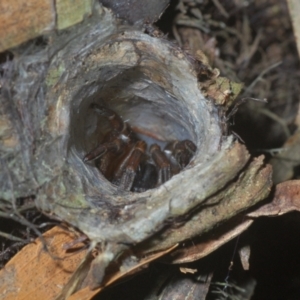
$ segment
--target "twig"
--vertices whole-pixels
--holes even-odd
[[[282,148],[278,148],[264,149],[256,149],[253,151],[258,152],[267,153],[271,155],[272,156],[276,155],[277,154],[281,153],[285,150],[287,149],[280,147]]]
[[[245,94],[249,93],[254,87],[255,86],[257,82],[261,80],[263,76],[273,69],[277,67],[281,64],[282,64],[282,61],[278,61],[280,62],[277,62],[273,64],[267,68],[262,71],[253,81],[246,89],[244,93]]]
[[[26,244],[30,242],[32,242],[32,240],[30,239],[25,240],[12,235],[11,234],[0,231],[0,236],[1,236],[9,240],[10,240],[23,243]]]
[[[249,100],[265,103],[267,103],[267,99],[265,97],[264,99],[249,97],[245,97],[237,101],[233,108],[231,110],[228,114],[227,117],[227,122],[237,111],[239,106]]]
[[[55,257],[48,251],[48,247],[46,242],[41,232],[37,229],[35,225],[30,222],[23,216],[22,216],[18,210],[16,203],[16,199],[14,195],[14,186],[12,180],[12,179],[8,170],[6,162],[2,159],[0,157],[0,163],[1,161],[2,168],[7,174],[8,183],[9,183],[11,189],[11,193],[12,201],[11,200],[12,208],[13,212],[9,214],[5,213],[4,213],[0,211],[0,216],[7,218],[13,219],[15,221],[20,223],[21,224],[26,226],[34,231],[36,235],[40,238],[43,245],[43,248],[49,253],[51,257]]]
[[[285,120],[269,110],[265,109],[261,108],[263,109],[259,109],[258,112],[263,114],[272,119],[276,122],[280,124],[281,125],[286,136],[289,137],[291,136],[291,134]]]
[[[229,18],[229,15],[225,9],[219,1],[220,0],[212,0],[212,1],[216,7],[217,7],[219,11],[225,18]]]

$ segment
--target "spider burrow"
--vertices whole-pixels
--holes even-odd
[[[163,151],[158,144],[154,143],[150,145],[149,150],[146,142],[140,139],[132,129],[129,124],[123,121],[121,117],[114,111],[98,104],[92,103],[90,108],[94,110],[98,115],[107,119],[111,128],[98,145],[84,156],[83,160],[85,163],[95,161],[95,165],[104,176],[113,184],[126,191],[141,192],[160,186],[177,174],[188,165],[197,149],[196,145],[190,140],[177,141],[177,140],[168,142]]]

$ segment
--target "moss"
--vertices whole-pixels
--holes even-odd
[[[59,80],[61,76],[65,71],[65,67],[63,63],[61,63],[58,67],[54,68],[55,67],[50,68],[45,80],[46,85],[49,87],[54,86]]]

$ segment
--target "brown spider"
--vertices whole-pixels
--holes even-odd
[[[106,178],[114,184],[127,191],[142,192],[160,185],[166,182],[174,175],[180,172],[183,168],[187,166],[194,154],[197,148],[195,144],[190,140],[176,141],[171,142],[162,150],[158,144],[151,144],[148,153],[146,142],[138,138],[129,125],[123,121],[121,117],[112,110],[97,104],[92,104],[91,108],[95,110],[99,115],[107,119],[110,123],[111,129],[104,137],[100,144],[85,155],[83,159],[84,162],[95,160],[95,165]]]

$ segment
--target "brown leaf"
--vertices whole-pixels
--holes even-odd
[[[62,292],[69,293],[64,289],[68,284],[69,280],[85,258],[87,250],[75,251],[81,248],[84,244],[77,244],[71,249],[65,251],[65,245],[71,245],[78,237],[76,234],[58,227],[54,227],[43,235],[47,243],[50,253],[44,250],[42,242],[38,239],[33,243],[26,246],[16,255],[12,258],[0,272],[0,293],[5,300],[16,299],[34,299],[52,300],[57,299],[62,296]],[[90,290],[89,287],[84,288],[67,299],[90,299],[99,292],[119,279],[133,274],[139,271],[143,266],[145,267],[151,262],[172,251],[177,245],[167,249],[143,258],[127,268],[119,269],[112,273],[107,274],[106,281],[102,287],[96,290]]]
[[[50,300],[55,299],[69,279],[72,274],[76,269],[78,265],[85,255],[85,250],[72,252],[64,250],[64,245],[73,241],[78,237],[75,234],[58,227],[54,227],[43,235],[48,245],[49,251],[52,255],[45,251],[42,243],[40,239],[36,239],[36,241],[26,246],[8,262],[4,268],[0,272],[0,293],[3,299],[9,300],[12,299]],[[77,250],[82,244],[76,246]],[[56,259],[52,256],[59,257]]]
[[[68,296],[68,300],[88,300],[90,299],[101,291],[106,287],[114,283],[120,279],[134,274],[140,270],[141,268],[146,266],[151,262],[174,250],[178,245],[179,244],[177,244],[172,247],[163,251],[158,252],[140,260],[138,263],[129,268],[123,269],[118,270],[117,272],[113,274],[107,274],[106,279],[109,275],[111,277],[107,280],[104,279],[105,283],[101,287],[94,290],[92,290],[88,287],[86,287],[75,293],[69,297]]]
[[[280,215],[284,214],[288,212],[296,210],[296,211],[300,211],[300,180],[290,180],[292,181],[287,181],[283,183],[278,184],[276,187],[272,202],[266,204],[262,206],[255,211],[248,214],[249,217],[269,216]]]

